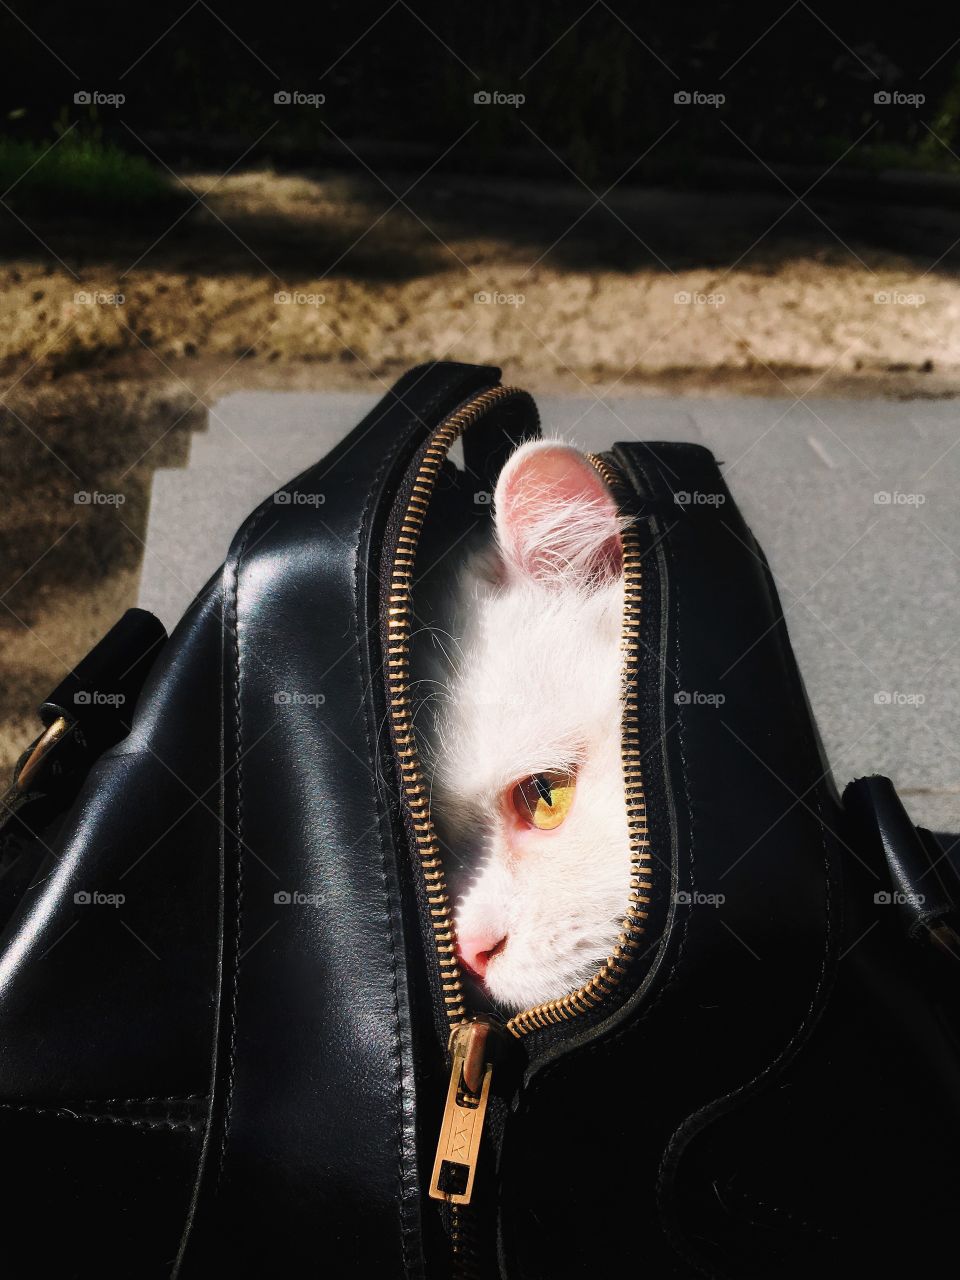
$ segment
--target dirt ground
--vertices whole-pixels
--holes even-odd
[[[260,173],[184,176],[193,199],[175,225],[80,223],[58,213],[6,220],[0,264],[0,442],[3,492],[0,509],[0,764],[7,765],[35,734],[34,705],[135,597],[152,472],[186,462],[191,432],[203,428],[206,404],[239,387],[380,389],[412,364],[435,356],[502,364],[507,377],[534,390],[607,394],[955,396],[960,385],[960,286],[957,277],[960,214],[950,208],[794,202],[792,195],[635,191],[604,196],[576,187],[427,179],[410,188],[410,175],[363,178]],[[109,503],[83,503],[75,494],[113,494]]]

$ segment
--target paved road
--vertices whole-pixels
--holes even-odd
[[[863,772],[888,772],[902,788],[916,819],[939,829],[960,829],[960,747],[954,730],[960,719],[960,537],[960,422],[954,402],[663,398],[584,399],[539,397],[544,427],[591,449],[604,448],[617,439],[682,439],[706,443],[724,463],[728,483],[770,558],[812,704],[839,784]],[[253,506],[321,456],[352,427],[377,397],[352,394],[240,392],[218,402],[206,432],[195,436],[188,468],[156,472],[139,602],[172,625],[222,558],[234,529]]]

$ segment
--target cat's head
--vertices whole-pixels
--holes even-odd
[[[465,578],[461,651],[442,718],[433,769],[433,803],[444,839],[475,872],[455,903],[460,956],[498,1004],[513,1010],[565,995],[591,977],[615,945],[629,899],[630,851],[621,762],[621,634],[623,599],[621,520],[600,475],[578,451],[551,440],[520,445],[501,472],[494,497],[496,549],[481,573],[475,565]]]

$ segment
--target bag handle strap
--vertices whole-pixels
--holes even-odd
[[[134,708],[149,671],[167,639],[163,625],[151,612],[131,607],[42,702],[37,712],[45,728],[17,761],[12,782],[0,798],[0,831],[26,803],[42,795],[46,796],[66,785],[66,779],[79,780],[99,755],[126,735]]]
[[[875,901],[894,905],[904,934],[944,958],[956,962],[960,957],[960,877],[949,855],[960,843],[960,837],[941,837],[913,824],[891,780],[882,776],[859,778],[847,786],[843,796],[844,807],[863,841],[877,859],[881,856],[888,869],[891,889],[877,893]]]

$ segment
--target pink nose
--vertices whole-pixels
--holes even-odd
[[[484,978],[491,959],[502,951],[506,944],[506,937],[497,938],[495,934],[486,933],[460,936],[459,941],[459,951],[462,962],[479,978]]]

